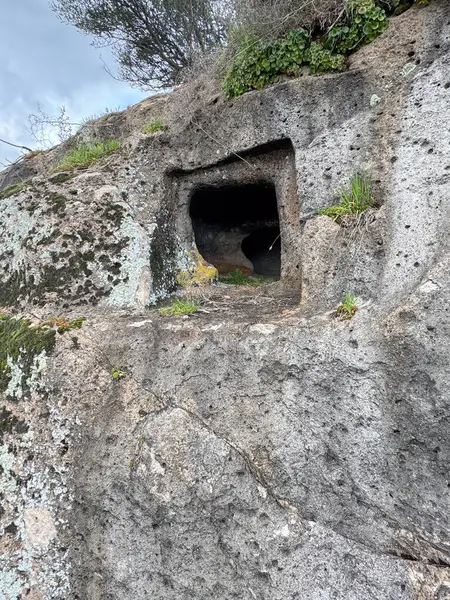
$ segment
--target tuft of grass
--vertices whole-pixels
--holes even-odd
[[[261,276],[256,276],[244,275],[240,269],[236,269],[235,271],[232,271],[225,275],[219,277],[219,282],[232,285],[238,285],[251,286],[256,287],[272,281],[272,279]]]
[[[166,131],[168,128],[165,122],[162,118],[155,118],[144,124],[142,131],[143,134],[154,134],[154,133]]]
[[[78,168],[87,167],[96,161],[104,157],[109,155],[119,149],[121,145],[120,141],[115,139],[110,139],[99,143],[81,144],[75,149],[67,153],[63,159],[53,170],[55,171],[68,170]]]
[[[16,184],[9,186],[0,191],[0,200],[8,198],[19,193],[31,185],[31,180],[25,180],[27,181],[20,182]]]
[[[199,303],[197,300],[188,298],[177,298],[167,307],[159,309],[160,315],[164,316],[168,316],[183,315],[192,314],[196,313],[199,307]]]
[[[343,320],[351,319],[354,315],[358,309],[357,304],[357,300],[356,296],[349,292],[346,292],[342,298],[341,303],[338,307],[336,311],[336,316]]]
[[[335,221],[340,222],[342,218],[348,215],[359,215],[363,213],[375,203],[371,191],[371,183],[369,179],[366,175],[357,172],[352,178],[348,187],[341,187],[338,191],[338,196],[340,201],[338,204],[318,211],[319,214],[327,216],[331,218]]]

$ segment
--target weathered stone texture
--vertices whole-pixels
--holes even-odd
[[[333,600],[448,600],[450,596],[449,394],[450,384],[450,256],[449,252],[450,132],[447,124],[450,105],[450,6],[446,0],[434,0],[427,8],[411,10],[394,19],[385,35],[353,56],[349,72],[282,83],[230,102],[215,97],[207,107],[172,120],[168,132],[146,137],[139,132],[147,115],[172,110],[182,89],[90,126],[83,136],[123,136],[121,152],[59,184],[49,170],[64,149],[35,158],[35,176],[25,191],[0,201],[0,307],[31,312],[36,318],[63,313],[88,316],[81,330],[59,335],[54,353],[37,356],[25,394],[15,394],[13,383],[5,390],[0,417],[0,599],[141,600]],[[190,194],[196,186],[259,180],[254,168],[259,164],[279,188],[292,191],[292,173],[296,173],[297,197],[289,191],[279,209],[283,245],[281,281],[255,290],[221,285],[196,290],[203,298],[202,310],[189,318],[162,317],[151,305],[175,290],[178,272],[192,268],[195,239],[189,217]],[[359,168],[371,174],[377,205],[357,228],[341,226],[315,211],[336,202],[336,189]],[[335,318],[334,310],[347,289],[362,299],[355,316],[346,322]],[[1,186],[16,182],[24,166],[3,176]]]

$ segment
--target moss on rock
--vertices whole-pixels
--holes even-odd
[[[8,198],[14,195],[18,194],[32,184],[30,180],[27,180],[22,182],[9,186],[0,191],[0,200]]]
[[[33,326],[28,319],[21,317],[14,317],[4,314],[0,314],[0,391],[5,391],[11,379],[13,366],[20,362],[21,371],[19,384],[25,391],[34,364],[35,358],[44,352],[48,354],[53,350],[55,343],[55,330],[46,328],[42,325]]]

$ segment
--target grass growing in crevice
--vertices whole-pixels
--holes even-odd
[[[159,309],[160,315],[165,316],[187,315],[196,313],[200,305],[199,301],[195,299],[189,298],[176,298],[169,306]]]
[[[232,285],[236,285],[251,286],[256,287],[274,281],[274,279],[256,275],[244,275],[240,269],[235,269],[237,270],[229,272],[227,275],[220,276],[218,282]]]
[[[349,292],[346,292],[342,298],[341,303],[338,307],[336,311],[336,316],[342,320],[347,320],[352,318],[358,309],[356,296]]]
[[[63,159],[53,170],[56,171],[87,167],[96,161],[111,154],[119,149],[121,145],[120,141],[115,139],[111,139],[101,142],[95,143],[85,143],[81,144],[75,149],[68,152]]]
[[[168,129],[167,125],[162,118],[155,118],[144,124],[142,131],[143,134],[152,134],[165,131]]]
[[[361,215],[375,203],[372,195],[370,179],[365,175],[357,172],[352,178],[348,187],[341,187],[338,191],[338,196],[340,201],[338,204],[318,211],[319,214],[327,216],[339,223],[343,217],[350,215]]]
[[[31,180],[26,180],[13,185],[7,187],[0,191],[0,200],[8,198],[19,193],[31,185]]]

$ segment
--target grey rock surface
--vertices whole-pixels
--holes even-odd
[[[421,10],[413,9],[394,19],[384,36],[354,55],[348,72],[281,83],[230,102],[215,98],[206,108],[172,121],[168,132],[146,137],[139,131],[148,116],[172,111],[181,89],[89,126],[81,135],[96,139],[117,136],[123,139],[122,151],[58,184],[51,169],[66,149],[60,147],[25,166],[37,173],[22,192],[0,200],[0,304],[2,311],[28,313],[36,323],[55,315],[88,317],[81,329],[59,334],[53,353],[39,352],[28,365],[23,356],[10,363],[10,379],[0,393],[0,600],[292,600],[450,600],[449,392],[450,388],[450,255],[449,251],[450,133],[447,123],[450,105],[450,4],[437,0]],[[180,273],[196,276],[200,264],[188,208],[192,191],[202,186],[255,183],[269,177],[277,190],[281,239],[281,281],[254,289],[220,284],[188,288],[202,300],[199,312],[189,317],[164,317],[151,305],[173,293]],[[336,190],[361,168],[371,175],[377,205],[357,227],[344,227],[315,212],[336,202]],[[358,295],[358,310],[351,320],[336,319],[336,308],[345,290]],[[21,179],[21,165],[0,178],[2,188]]]

